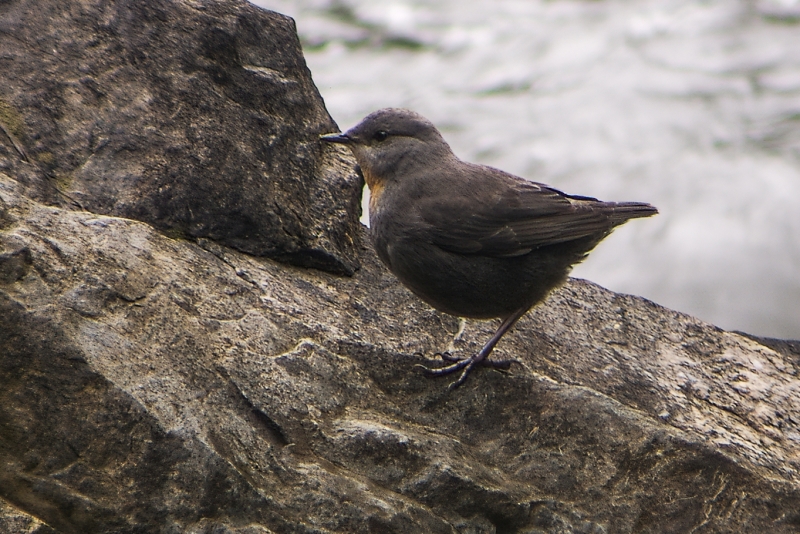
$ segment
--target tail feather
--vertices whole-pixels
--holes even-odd
[[[610,219],[615,226],[623,223],[630,219],[648,217],[658,214],[658,209],[648,203],[636,202],[623,202],[619,203],[608,203],[609,209]]]

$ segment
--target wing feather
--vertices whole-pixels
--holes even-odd
[[[472,254],[497,257],[512,257],[526,254],[537,248],[574,240],[593,235],[601,236],[629,218],[643,215],[613,216],[617,204],[602,202],[590,197],[571,196],[543,184],[527,181],[492,168],[468,164],[466,178],[462,187],[448,199],[419,199],[421,219],[425,222],[431,242],[444,250],[461,254]],[[484,174],[489,170],[495,175],[496,181],[487,181]],[[483,173],[480,179],[470,175],[478,172]],[[505,187],[498,187],[498,182]]]

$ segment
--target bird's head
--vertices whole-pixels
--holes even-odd
[[[432,123],[420,115],[410,110],[395,108],[388,108],[374,112],[363,119],[359,124],[342,134],[329,134],[320,137],[322,141],[344,144],[351,149],[373,194],[377,188],[381,189],[388,183],[429,167],[434,167],[444,160],[454,157],[449,146]]]

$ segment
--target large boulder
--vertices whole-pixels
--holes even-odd
[[[351,275],[355,271],[361,180],[335,153],[320,151],[318,135],[339,130],[328,114],[305,64],[293,20],[240,1],[109,1],[12,0],[0,2],[0,118],[5,151],[2,166],[29,186],[31,196],[73,208],[144,221],[174,237],[206,237],[247,253]]]
[[[448,393],[446,380],[427,379],[416,367],[457,333],[459,321],[431,310],[400,286],[367,248],[360,251],[361,268],[351,279],[259,259],[202,239],[196,243],[171,239],[141,222],[46,206],[24,197],[20,183],[0,174],[0,200],[5,221],[0,235],[0,312],[0,495],[11,507],[60,532],[633,532],[795,532],[800,526],[797,358],[635,297],[615,294],[575,279],[521,321],[497,349],[522,361],[508,373],[478,369],[461,389]],[[492,324],[471,321],[454,348],[465,353],[478,347],[491,332]]]
[[[479,368],[459,390],[447,391],[448,380],[427,379],[415,365],[434,365],[432,353],[448,348],[461,356],[477,349],[493,331],[493,323],[469,321],[460,336],[458,320],[432,310],[404,289],[379,263],[357,226],[356,177],[348,155],[314,142],[322,127],[293,116],[273,126],[307,141],[277,150],[269,161],[295,161],[297,145],[314,155],[316,173],[288,175],[303,182],[284,192],[303,230],[264,239],[312,239],[316,228],[344,227],[348,245],[305,258],[326,258],[328,270],[355,273],[348,277],[253,255],[256,251],[211,233],[173,232],[157,220],[122,218],[119,205],[156,209],[147,184],[169,183],[169,166],[151,166],[152,149],[184,163],[198,157],[196,145],[159,145],[157,131],[130,132],[155,100],[130,102],[115,112],[130,117],[111,138],[148,134],[135,151],[77,152],[71,165],[67,139],[81,139],[84,111],[69,80],[45,69],[24,79],[61,88],[69,114],[51,119],[52,130],[36,130],[47,114],[1,84],[0,139],[0,532],[73,533],[195,532],[443,532],[615,533],[620,532],[796,532],[800,527],[800,386],[797,344],[730,333],[637,297],[615,294],[586,281],[572,280],[524,318],[500,343],[496,354],[520,360],[508,373]],[[201,27],[250,28],[249,39],[273,50],[297,45],[293,32],[272,31],[265,20],[289,22],[236,1],[29,3],[12,0],[0,4],[4,66],[19,52],[6,43],[48,55],[67,72],[80,67],[81,54],[52,53],[53,36],[73,34],[71,25],[49,22],[52,33],[32,29],[58,14],[70,21],[92,20],[129,28],[169,28],[186,38],[164,40],[140,61],[143,79],[167,74],[147,71],[148,57],[166,53],[193,61],[212,61],[195,47]],[[253,171],[253,179],[219,183],[218,195],[236,193],[246,200],[286,186],[275,172]],[[214,196],[191,194],[192,179],[205,184],[199,162],[174,202],[196,202],[201,213],[232,216]],[[253,142],[245,128],[228,131],[228,144],[239,148]],[[228,128],[210,110],[190,112],[207,127]],[[225,90],[237,95],[248,74],[229,76]],[[108,99],[93,112],[113,118],[118,102]],[[270,253],[276,259],[321,266],[298,256]],[[105,50],[110,63],[135,46]],[[95,30],[97,43],[123,33]],[[214,77],[209,71],[180,72],[177,76]],[[117,192],[125,202],[102,205]],[[336,241],[319,230],[319,243]],[[140,156],[140,174],[130,178]],[[237,72],[236,62],[218,60]]]

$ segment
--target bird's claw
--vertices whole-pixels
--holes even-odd
[[[513,363],[522,365],[520,361],[515,359],[497,360],[491,360],[488,358],[484,358],[475,364],[500,370],[508,370]],[[452,355],[448,352],[441,353],[435,353],[434,356],[439,356],[445,361],[453,363],[464,362],[473,359],[474,357],[464,359]],[[434,375],[435,376],[440,376],[444,374],[448,374],[462,367],[467,364],[463,364],[451,371],[447,371],[443,373]],[[446,367],[432,369],[433,371],[437,371],[441,369],[448,369],[452,366],[444,366]]]
[[[514,359],[497,361],[486,358],[480,358],[480,353],[467,358],[456,358],[446,352],[436,354],[446,361],[455,363],[438,368],[431,368],[418,364],[423,370],[428,377],[439,377],[448,375],[456,372],[462,370],[461,374],[457,380],[449,385],[448,390],[454,390],[465,382],[469,374],[475,367],[480,366],[488,367],[500,370],[508,370],[512,363],[521,363]]]
[[[451,353],[446,351],[444,352],[438,352],[434,354],[434,357],[438,356],[439,357],[440,357],[444,360],[450,362],[457,362],[462,361],[462,358],[459,358],[454,356],[450,354]]]

